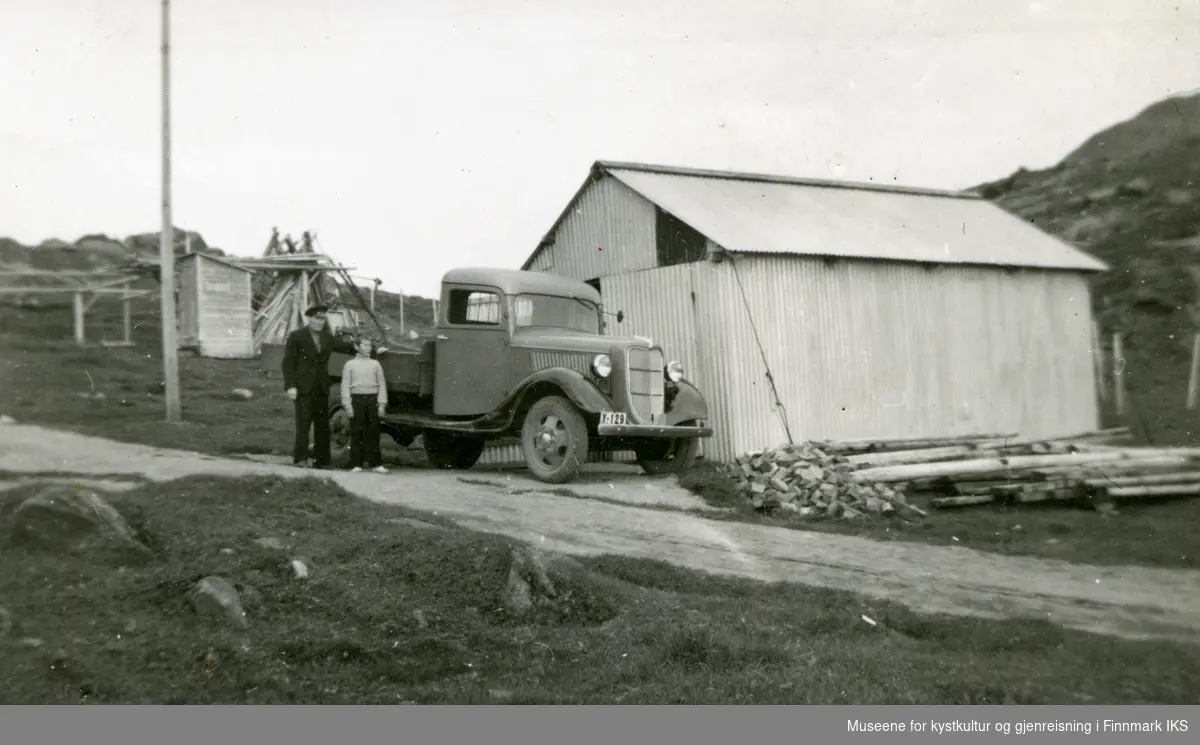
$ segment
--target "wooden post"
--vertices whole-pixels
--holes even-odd
[[[73,305],[74,333],[76,343],[82,346],[86,343],[85,324],[85,303],[82,291],[73,293]]]
[[[374,313],[376,309],[375,301],[376,295],[376,291],[378,284],[377,282],[373,282],[369,289],[369,306],[372,313]]]
[[[402,337],[405,333],[405,326],[404,311],[405,302],[402,290],[399,294],[399,317],[400,333]]]
[[[1189,410],[1196,409],[1198,394],[1200,394],[1200,331],[1193,333],[1193,339],[1191,365],[1187,395],[1186,406]]]
[[[170,94],[169,35],[170,23],[169,0],[162,0],[162,76],[162,230],[160,238],[161,308],[162,343],[166,417],[168,422],[181,421],[181,408],[179,384],[178,355],[174,237],[171,208],[170,125]]]
[[[431,299],[431,303],[433,315],[433,320],[435,328],[438,324],[439,319],[438,312],[438,299]]]
[[[127,294],[122,299],[123,331],[123,340],[126,345],[132,345],[132,334],[131,299],[128,294],[132,289],[132,283],[128,282],[124,284],[123,288]]]
[[[1116,413],[1121,416],[1125,411],[1125,388],[1123,375],[1126,364],[1123,352],[1122,334],[1116,331],[1113,336],[1113,370]]]
[[[301,293],[300,295],[301,311],[302,316],[309,306],[309,275],[307,271],[302,271],[301,276]]]
[[[1091,325],[1093,355],[1096,379],[1099,397],[1102,402],[1107,401],[1108,397],[1108,387],[1105,372],[1105,354],[1100,342],[1101,338],[1098,322],[1093,321]]]

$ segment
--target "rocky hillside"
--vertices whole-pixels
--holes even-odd
[[[1017,215],[1108,262],[1113,270],[1094,283],[1094,302],[1105,338],[1118,331],[1125,334],[1127,381],[1132,400],[1127,422],[1156,443],[1200,441],[1200,411],[1184,410],[1193,332],[1200,329],[1200,314],[1194,314],[1191,306],[1200,297],[1191,272],[1200,266],[1200,98],[1199,94],[1171,98],[1152,105],[1132,118],[1096,134],[1052,168],[1036,171],[1021,169],[1009,177],[977,187],[975,191]]]
[[[101,234],[86,235],[71,243],[56,239],[47,240],[35,246],[24,245],[12,239],[0,237],[0,272],[32,270],[58,272],[101,270],[133,266],[141,262],[153,262],[140,268],[152,270],[159,257],[160,232],[133,235],[120,240]],[[431,300],[418,296],[404,297],[403,328],[425,334],[434,326]],[[400,296],[380,290],[376,298],[379,319],[391,335],[400,329]],[[176,227],[175,232],[176,255],[182,255],[189,250],[220,256],[228,255],[221,249],[209,246],[200,233]],[[11,302],[38,305],[65,303],[71,301],[69,296],[42,295],[23,297],[0,295],[0,303]],[[36,279],[22,278],[19,286],[50,284]],[[17,285],[0,275],[0,288]]]
[[[24,245],[12,239],[0,237],[0,271],[40,270],[45,271],[82,271],[101,270],[126,265],[135,260],[158,260],[160,233],[146,233],[130,236],[122,240],[99,234],[86,235],[71,243],[56,239],[46,240],[36,246]],[[177,254],[182,255],[190,244],[191,250],[225,256],[222,250],[210,247],[199,233],[176,228],[175,245]]]

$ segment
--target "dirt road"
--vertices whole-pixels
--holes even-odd
[[[579,555],[607,553],[662,560],[701,571],[851,590],[901,602],[917,610],[970,616],[1042,618],[1069,627],[1129,638],[1168,638],[1200,642],[1200,571],[1130,567],[1092,567],[1047,560],[990,555],[963,548],[896,543],[711,520],[692,514],[644,508],[639,502],[687,507],[686,498],[662,483],[624,477],[593,476],[591,482],[571,487],[576,496],[556,495],[520,474],[454,473],[413,470],[385,475],[330,472],[329,476],[345,488],[365,498],[438,513],[472,529],[508,535],[548,549]],[[19,473],[120,474],[161,481],[193,475],[307,474],[294,468],[150,448],[23,425],[0,425],[0,470]]]

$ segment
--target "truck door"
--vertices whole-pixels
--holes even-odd
[[[501,403],[508,392],[508,369],[509,337],[503,311],[502,294],[492,287],[455,287],[447,290],[441,304],[444,309],[438,321],[435,355],[434,414],[440,416],[476,416],[491,412]]]

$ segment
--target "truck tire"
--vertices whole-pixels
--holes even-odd
[[[350,443],[350,433],[351,417],[350,413],[339,405],[331,411],[329,425],[331,450],[335,453],[348,449]]]
[[[634,448],[638,463],[645,473],[654,476],[683,473],[691,468],[695,461],[699,450],[699,438],[675,438],[673,439],[644,439],[638,442]],[[682,423],[686,426],[694,426],[695,422],[690,421]]]
[[[588,447],[588,433],[586,421],[576,407],[568,400],[559,396],[547,396],[535,402],[525,415],[521,430],[521,448],[527,466],[536,479],[545,483],[559,484],[568,482],[576,478],[587,459]]]
[[[477,463],[482,454],[485,443],[482,439],[463,436],[436,430],[426,430],[421,433],[426,457],[436,470],[469,470]]]

